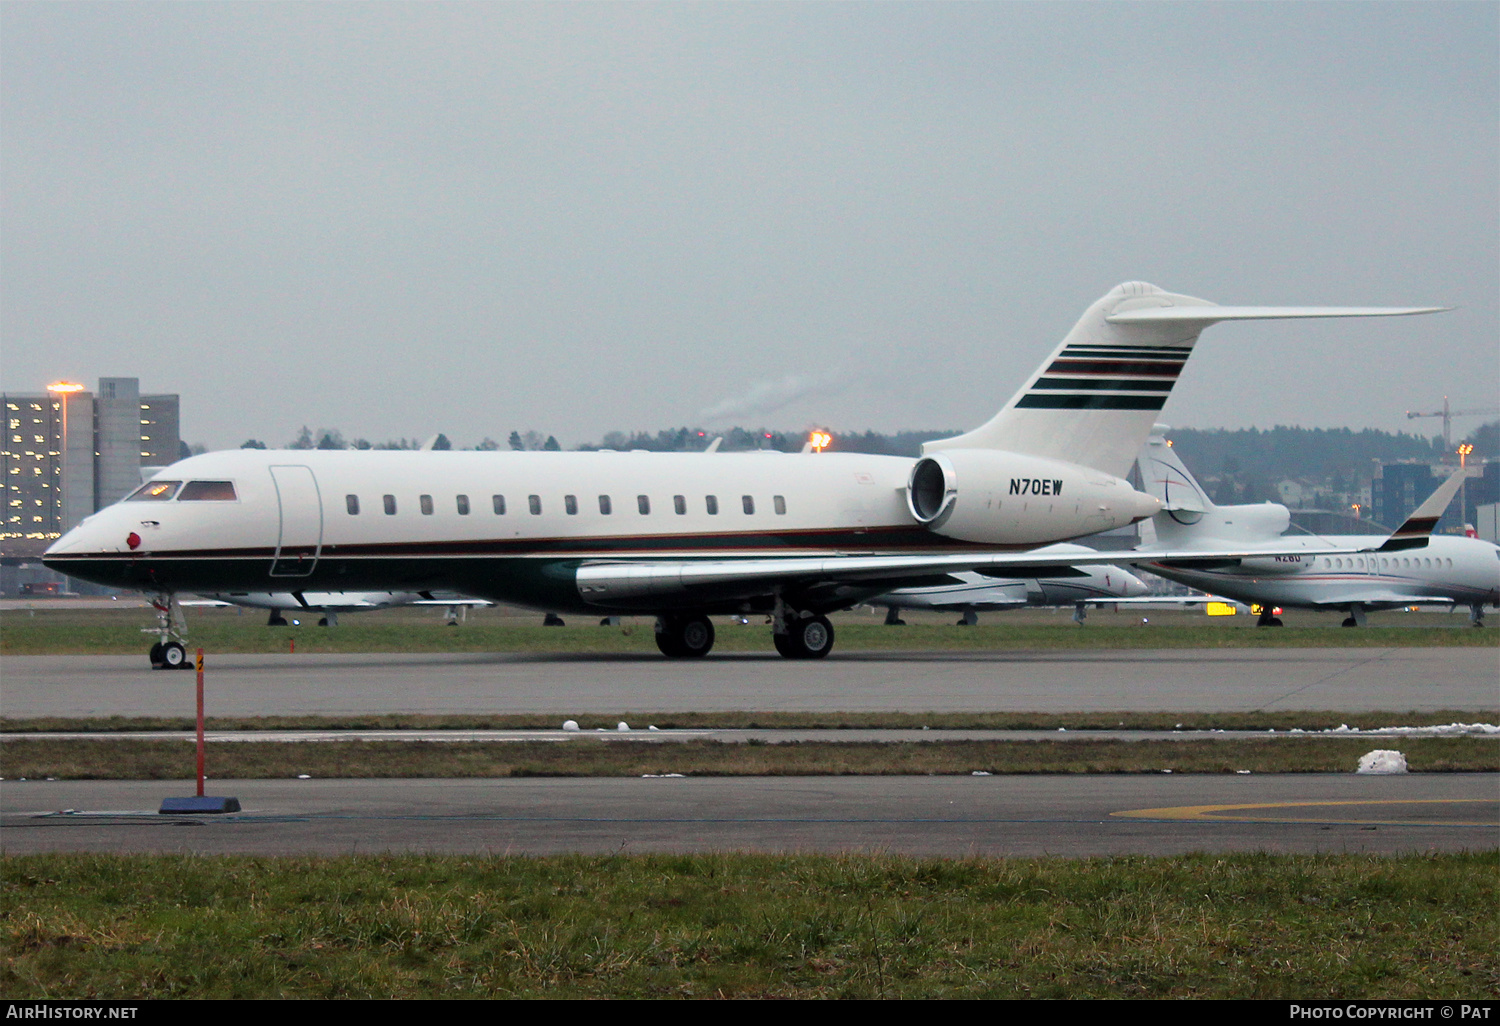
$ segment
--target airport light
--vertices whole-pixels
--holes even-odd
[[[813,431],[810,436],[810,443],[815,452],[821,453],[832,441],[831,434],[820,431]]]
[[[81,384],[65,381],[57,381],[46,386],[49,392],[66,393],[80,392],[85,390],[85,386]]]
[[[1461,483],[1460,512],[1460,530],[1467,534],[1468,526],[1467,486],[1466,457],[1474,451],[1474,444],[1465,442],[1460,445],[1456,451],[1460,457],[1461,465],[1461,471],[1464,475],[1464,479]]]

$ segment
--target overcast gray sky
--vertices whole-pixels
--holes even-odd
[[[0,17],[0,385],[32,391],[59,377],[139,376],[144,390],[182,393],[184,437],[217,449],[254,437],[285,444],[304,423],[378,440],[445,432],[460,446],[533,428],[572,445],[607,432],[703,423],[854,430],[974,426],[998,409],[1093,299],[1133,278],[1226,304],[1451,305],[1458,310],[1427,318],[1223,326],[1209,330],[1163,414],[1176,426],[1342,426],[1438,432],[1404,412],[1500,403],[1500,6],[1494,3],[882,4],[7,4]]]

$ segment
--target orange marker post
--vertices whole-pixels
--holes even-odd
[[[196,652],[196,760],[197,792],[196,797],[165,798],[158,813],[170,815],[188,815],[233,813],[241,811],[241,805],[236,797],[205,797],[205,741],[204,676],[205,664],[204,649],[198,648]]]
[[[196,652],[196,750],[197,796],[204,797],[205,773],[204,698],[204,651],[200,647]]]

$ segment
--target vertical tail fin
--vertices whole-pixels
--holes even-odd
[[[1142,480],[1142,490],[1162,502],[1163,510],[1150,519],[1155,542],[1171,547],[1211,547],[1217,544],[1243,545],[1272,539],[1284,533],[1290,524],[1290,512],[1286,506],[1271,502],[1237,505],[1216,505],[1188,470],[1164,434],[1165,427],[1158,424],[1137,458]]]
[[[1216,507],[1206,492],[1187,469],[1164,435],[1164,426],[1158,424],[1138,456],[1143,491],[1162,502],[1164,512],[1171,514],[1181,523],[1191,523]]]
[[[1125,474],[1151,430],[1202,330],[1219,321],[1294,318],[1396,315],[1435,312],[1442,308],[1374,308],[1224,307],[1193,297],[1169,293],[1141,281],[1121,284],[1090,306],[1057,348],[1001,410],[987,424],[961,435],[924,444],[923,453],[956,448],[1000,449],[1085,465],[1119,477]]]

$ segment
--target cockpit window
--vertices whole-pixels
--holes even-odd
[[[146,483],[128,496],[124,501],[137,502],[158,502],[171,500],[182,485],[182,481],[171,481],[155,480]]]
[[[184,486],[178,496],[178,501],[236,501],[237,497],[233,483],[229,481],[191,481]]]

